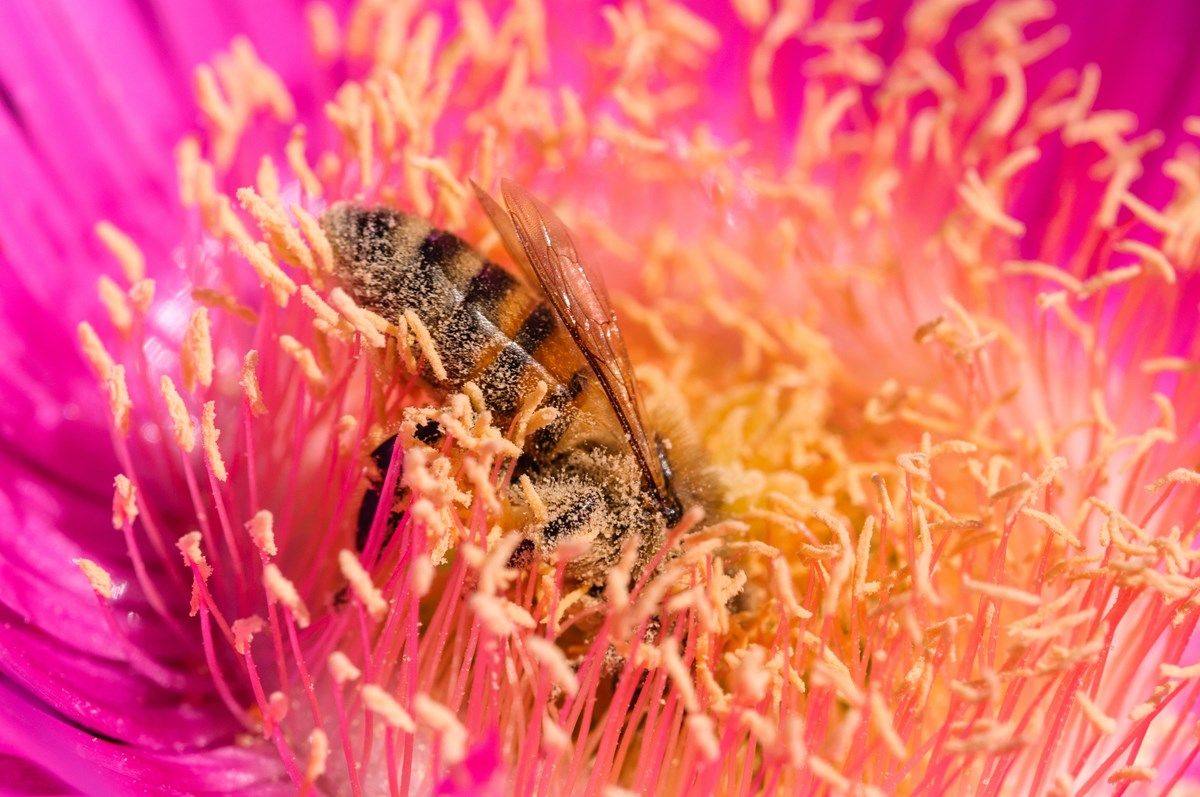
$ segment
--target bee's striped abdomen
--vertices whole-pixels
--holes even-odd
[[[534,435],[526,446],[534,456],[552,450],[573,420],[592,382],[573,344],[545,300],[453,234],[433,228],[422,219],[385,208],[365,208],[343,203],[330,208],[321,221],[333,246],[338,268],[358,303],[392,320],[410,309],[425,323],[447,374],[440,381],[427,366],[422,375],[430,384],[445,390],[459,390],[469,380],[478,385],[499,427],[504,428],[539,382],[546,382],[549,391],[543,404],[559,409],[559,419]]]

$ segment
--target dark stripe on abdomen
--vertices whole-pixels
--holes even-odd
[[[487,406],[498,420],[505,421],[511,419],[520,405],[522,398],[522,377],[528,367],[536,366],[529,353],[514,343],[509,341],[491,363],[479,374],[476,381],[483,394]]]
[[[454,263],[463,252],[471,250],[469,245],[464,241],[453,234],[442,230],[434,229],[425,238],[420,245],[418,252],[419,257],[426,263],[443,268],[448,264]]]
[[[494,320],[496,311],[501,302],[508,296],[509,292],[517,288],[518,283],[505,269],[489,261],[484,261],[481,268],[472,276],[465,289],[463,304],[476,308],[487,318]]]
[[[536,353],[542,344],[552,333],[556,327],[557,320],[553,310],[547,302],[540,302],[525,319],[513,338],[514,343],[532,355]]]
[[[574,402],[586,387],[589,370],[580,368],[572,377],[567,384],[556,384],[551,390],[542,405],[558,409],[559,415],[555,420],[530,436],[525,447],[526,451],[537,456],[542,456],[552,451],[567,429],[575,419],[578,409]]]

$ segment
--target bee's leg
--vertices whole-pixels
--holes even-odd
[[[367,490],[360,505],[357,520],[355,540],[356,549],[361,553],[366,549],[382,496],[381,488],[377,486]],[[403,512],[390,511],[385,525],[384,536],[380,550],[387,547],[404,516]],[[396,492],[397,499],[403,498],[407,492],[407,488],[401,488]]]
[[[430,419],[415,428],[413,435],[417,440],[430,446],[435,447],[440,443],[444,436],[443,431],[437,421]]]
[[[524,538],[517,546],[512,554],[511,554],[506,566],[512,569],[524,569],[530,566],[533,560],[533,555],[535,547],[533,541],[528,538]]]
[[[357,520],[355,542],[358,552],[364,551],[369,540],[370,532],[382,498],[382,487],[393,459],[398,435],[392,435],[375,448],[370,455],[378,473],[377,478],[372,479],[372,487],[366,491],[360,504]],[[429,421],[416,428],[414,435],[420,441],[434,446],[442,437],[442,431],[436,421]],[[385,535],[380,550],[387,546],[403,517],[403,512],[390,512],[385,528]],[[394,503],[405,496],[406,488],[397,487]]]

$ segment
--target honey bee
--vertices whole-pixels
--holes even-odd
[[[639,567],[664,545],[667,530],[681,519],[685,506],[711,504],[713,488],[703,473],[702,458],[683,430],[664,434],[672,419],[650,425],[616,315],[600,275],[586,264],[565,225],[549,207],[513,182],[505,179],[501,185],[505,208],[476,185],[477,196],[515,264],[520,277],[488,259],[456,235],[433,227],[425,219],[389,208],[338,202],[325,213],[321,223],[332,245],[338,273],[357,302],[391,321],[411,309],[427,328],[446,372],[442,379],[425,364],[420,376],[435,392],[458,392],[469,381],[477,385],[498,426],[512,421],[527,395],[543,381],[548,388],[543,404],[558,410],[555,420],[531,435],[514,467],[512,482],[525,473],[548,508],[548,520],[530,527],[515,556],[551,551],[558,542],[577,532],[593,535],[590,551],[572,562],[567,576],[599,590],[630,534],[639,535]],[[367,491],[360,509],[357,543],[362,550],[383,496],[378,481]],[[435,421],[417,427],[414,437],[433,446],[443,437]],[[372,453],[380,471],[386,470],[395,441],[394,435]],[[399,495],[386,497],[393,506],[403,502]]]

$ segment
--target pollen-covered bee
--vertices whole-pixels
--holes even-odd
[[[631,533],[640,537],[638,562],[643,563],[662,547],[667,529],[679,521],[686,506],[712,503],[712,489],[698,464],[703,460],[681,431],[663,434],[664,424],[649,424],[622,335],[602,279],[584,261],[565,226],[547,206],[507,179],[501,188],[507,210],[476,185],[477,196],[517,267],[520,277],[486,258],[454,234],[433,228],[426,220],[388,208],[339,203],[328,209],[321,222],[331,243],[339,275],[359,304],[392,321],[411,309],[427,329],[446,373],[442,379],[426,364],[420,376],[433,389],[447,393],[459,391],[469,381],[478,386],[497,425],[511,421],[527,395],[543,381],[548,388],[543,405],[557,409],[556,419],[530,436],[511,476],[527,475],[548,509],[548,519],[529,528],[522,551],[551,551],[559,541],[575,533],[594,535],[590,552],[574,561],[567,573],[581,583],[599,588]],[[358,543],[362,548],[382,497],[378,484],[366,493],[360,512]],[[416,438],[432,446],[441,438],[441,430],[433,423],[417,428]],[[390,459],[394,436],[372,454],[382,471]]]

